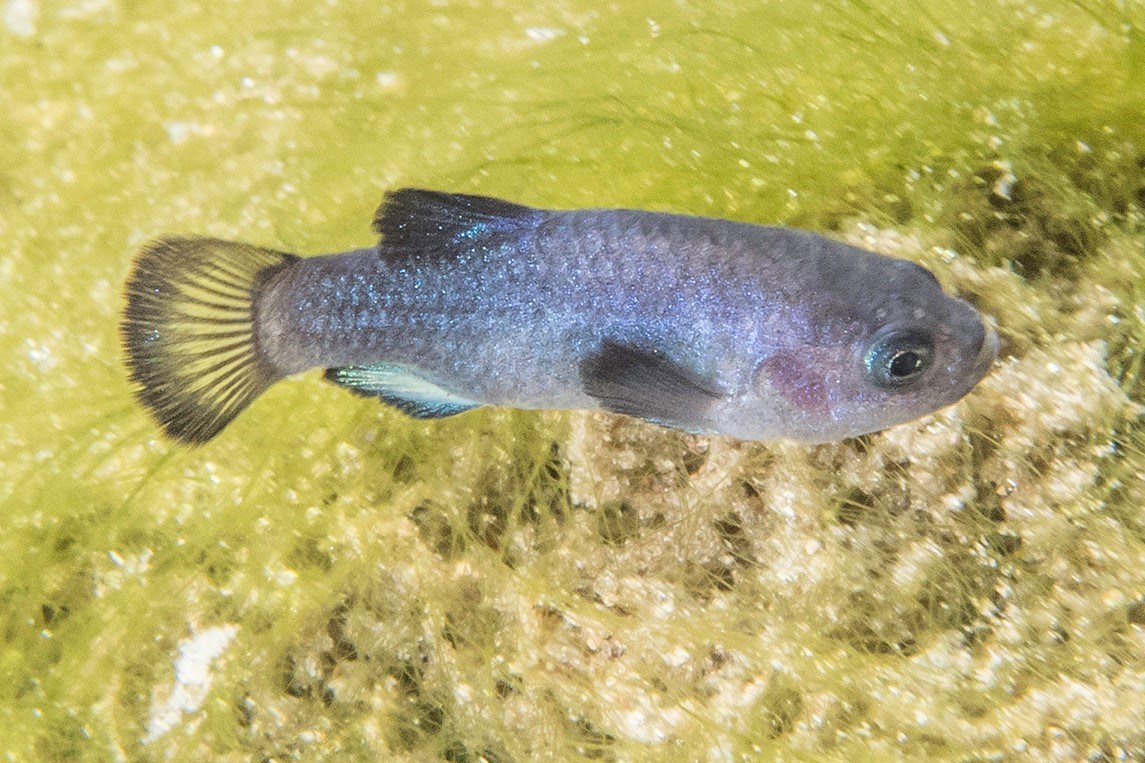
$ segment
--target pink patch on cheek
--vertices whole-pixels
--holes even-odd
[[[777,352],[761,364],[761,369],[771,384],[787,401],[796,407],[805,411],[821,415],[829,414],[827,387],[823,375],[815,372],[808,368],[803,358],[804,353],[792,350],[782,350]]]

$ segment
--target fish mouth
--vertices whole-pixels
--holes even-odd
[[[953,380],[948,404],[958,401],[968,394],[987,374],[991,370],[1000,349],[1000,337],[988,318],[981,318],[980,324],[982,331],[982,340],[972,362],[967,366],[964,374],[960,374]]]
[[[975,383],[985,376],[994,364],[1000,349],[1000,338],[991,321],[983,319],[984,337],[976,358],[972,367],[973,371],[972,375]]]

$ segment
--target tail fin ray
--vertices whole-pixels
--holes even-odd
[[[281,375],[259,349],[255,308],[259,294],[271,277],[299,259],[293,255],[245,244],[209,238],[165,238],[151,243],[140,253],[126,287],[127,305],[121,327],[121,335],[132,380],[137,384],[136,395],[170,437],[198,444],[211,439]]]

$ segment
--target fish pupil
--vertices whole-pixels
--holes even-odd
[[[912,375],[920,370],[921,363],[921,359],[918,353],[910,350],[897,352],[890,360],[889,369],[890,375],[894,377],[907,377]]]

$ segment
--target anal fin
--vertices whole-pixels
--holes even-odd
[[[360,395],[380,398],[384,402],[415,418],[440,418],[459,414],[477,407],[480,403],[458,396],[423,378],[416,370],[398,364],[377,364],[365,366],[352,366],[327,369],[325,375],[327,379]]]

